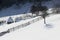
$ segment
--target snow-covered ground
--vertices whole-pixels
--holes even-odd
[[[32,24],[28,25],[28,26],[21,28],[13,32],[8,33],[2,36],[0,36],[0,40],[60,40],[59,36],[60,37],[60,31],[59,31],[60,30],[60,27],[59,26],[60,26],[60,14],[56,14],[56,15],[50,15],[49,17],[46,18],[47,21],[46,22],[48,23],[46,25],[44,24],[43,19],[40,20],[41,20]],[[28,14],[30,11],[31,8],[30,8],[33,4],[30,3],[27,3],[21,6],[21,8],[18,9],[15,9],[16,6],[14,5],[12,7],[5,9],[4,10],[0,11],[0,20],[8,20],[9,17],[12,17],[12,19],[14,19],[15,20],[15,18],[19,18],[20,16],[26,16],[26,14],[21,14],[21,13],[27,13],[27,15],[30,15]],[[22,21],[16,22],[11,24],[5,24],[0,26],[0,32],[5,31],[5,30],[8,30],[9,28],[12,28],[17,26],[23,24],[36,18],[27,19],[27,20],[21,20]],[[51,3],[46,3],[46,4],[49,4],[49,5],[47,5],[49,8],[54,5],[53,4],[51,5]],[[3,16],[6,16],[6,17],[3,17]],[[17,15],[18,13],[19,15]],[[11,16],[11,15],[13,15]],[[50,6],[49,6],[50,5]],[[50,11],[51,12],[51,11]]]
[[[60,40],[60,14],[55,14],[57,15],[50,15],[50,16],[46,18],[47,22],[47,26],[46,24],[45,26],[42,18],[41,20],[27,26],[23,28],[19,29],[15,31],[4,35],[0,37],[0,40]],[[17,25],[17,24],[16,23],[16,25]],[[12,26],[13,26],[13,25],[12,24]]]
[[[0,26],[0,32],[2,32],[14,27],[24,24],[26,24],[26,23],[36,19],[41,17],[39,16],[37,17],[25,20],[22,20],[18,22],[10,23],[12,24],[8,24],[4,23],[6,24]],[[32,23],[33,23],[33,22],[32,21]]]

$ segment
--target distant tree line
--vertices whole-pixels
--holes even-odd
[[[13,5],[14,4],[18,5],[17,6],[21,3],[25,2],[25,0],[0,0],[0,9],[4,8],[5,7],[9,7]]]
[[[9,7],[13,5],[14,4],[18,5],[17,6],[21,3],[31,2],[36,3],[34,2],[39,2],[41,4],[42,1],[50,1],[48,0],[0,0],[0,9],[5,7]]]

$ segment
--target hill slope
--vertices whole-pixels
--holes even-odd
[[[60,40],[60,30],[59,32],[60,28],[60,14],[56,14],[58,15],[52,15],[46,18],[47,22],[47,24],[50,24],[48,25],[49,26],[45,25],[44,26],[43,19],[28,26],[24,28],[22,28],[20,29],[5,35],[1,37],[0,38],[2,40],[58,40],[56,39]]]

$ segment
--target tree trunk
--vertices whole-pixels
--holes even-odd
[[[44,18],[44,24],[46,24],[46,18]]]

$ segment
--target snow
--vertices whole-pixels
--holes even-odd
[[[50,15],[49,17],[46,18],[47,21],[47,24],[51,25],[51,28],[48,27],[48,26],[44,25],[43,19],[40,20],[40,21],[38,21],[23,28],[17,30],[13,32],[11,32],[0,37],[0,40],[60,40],[60,31],[59,30],[60,30],[60,14],[56,14],[56,15]],[[17,24],[15,23],[16,25],[13,24],[10,24],[11,26],[15,26],[23,22],[19,22]],[[29,19],[30,20],[30,19]],[[26,20],[27,21],[27,20]],[[24,23],[24,22],[23,23]]]
[[[10,16],[12,18],[15,23],[16,20],[16,22],[26,19],[24,20],[31,18],[32,18],[32,13],[25,13],[27,14],[22,14],[9,16],[3,17],[0,18],[0,21],[5,21],[5,24],[8,20],[9,19],[10,22],[11,20],[9,18]],[[27,18],[27,16],[28,16],[28,17]]]
[[[50,13],[48,14],[53,13],[53,8],[49,8],[47,11],[47,13]]]
[[[57,15],[51,15],[45,19],[48,20],[46,22],[48,23],[46,24],[45,25],[42,18],[41,20],[29,25],[25,27],[23,27],[19,29],[6,34],[2,36],[0,36],[0,40],[60,40],[60,30],[59,32],[60,28],[59,25],[60,27],[60,14],[55,14]],[[1,16],[0,21],[2,20],[6,20],[10,17],[13,17],[11,18],[15,21],[16,18],[18,18],[17,21],[19,22],[15,22],[11,24],[5,24],[0,26],[0,32],[5,31],[9,29],[17,26],[28,22],[36,18],[37,18],[37,17],[25,20],[18,21],[20,20],[19,17],[22,17],[27,15],[31,15],[32,16],[30,12],[29,14],[30,10],[30,7],[34,4],[28,3],[25,4],[20,7],[22,8],[17,9],[13,8],[16,6],[14,5],[11,7],[4,10],[0,11],[0,18]],[[44,6],[45,4],[48,8],[53,7],[53,3],[49,2],[45,3],[43,3]],[[22,13],[27,13],[25,14],[20,14]],[[6,16],[7,17],[2,17],[2,16]],[[50,12],[51,12],[51,11],[50,10]],[[18,14],[20,15],[17,15]],[[11,15],[13,16],[10,16]],[[11,30],[10,29],[10,31],[11,31]]]
[[[18,22],[16,22],[9,24],[5,24],[0,26],[0,32],[5,31],[11,28],[18,26],[22,24],[24,24],[28,22],[36,19],[36,18],[40,18],[41,17],[37,17],[29,19],[26,20],[22,20]]]
[[[32,16],[32,13],[29,13],[32,5],[34,4],[30,3],[26,3],[24,4],[20,4],[21,8],[20,6],[17,10],[16,7],[15,9],[16,5],[14,5],[10,7],[0,11],[0,21],[5,21],[5,24],[8,20],[10,16],[13,20],[13,21],[20,21],[19,17],[20,18],[21,16],[24,20],[25,18],[25,16],[28,15]],[[27,17],[26,19],[28,19]],[[31,18],[31,17],[30,16],[30,18]],[[17,17],[17,20],[16,19]],[[9,19],[9,21],[10,21],[10,20]]]
[[[12,18],[10,16],[7,21],[8,22],[14,22]]]

